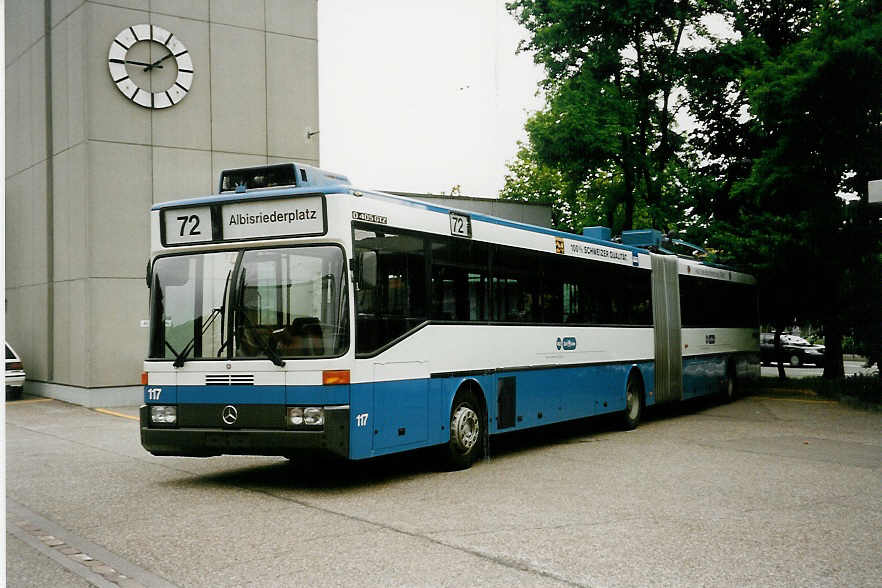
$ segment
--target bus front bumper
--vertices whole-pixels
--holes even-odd
[[[227,428],[174,428],[150,426],[150,405],[141,405],[140,410],[141,436],[142,446],[153,455],[164,456],[205,457],[223,455],[265,455],[290,457],[305,454],[326,454],[345,458],[349,457],[349,407],[326,407],[325,412],[325,422],[322,430],[310,430]]]

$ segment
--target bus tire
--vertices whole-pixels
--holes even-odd
[[[626,430],[633,430],[638,426],[642,417],[644,406],[644,394],[642,380],[632,374],[629,378],[626,387],[626,407],[622,419],[622,428]]]
[[[450,417],[450,439],[444,447],[443,464],[450,470],[460,470],[469,468],[483,453],[486,433],[486,423],[481,404],[472,391],[467,389],[458,392],[453,402]]]
[[[737,382],[736,371],[734,363],[730,363],[727,367],[726,374],[725,386],[722,392],[722,399],[723,403],[730,403],[734,401],[737,395]]]

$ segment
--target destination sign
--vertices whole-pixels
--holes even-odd
[[[208,242],[213,238],[212,216],[209,206],[168,209],[163,212],[165,244],[170,245],[188,244]]]
[[[267,200],[240,202],[223,205],[221,209],[222,235],[224,240],[249,239],[267,237],[297,236],[323,234],[325,227],[323,200],[320,195],[280,200]]]

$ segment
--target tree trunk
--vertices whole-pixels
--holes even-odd
[[[834,317],[825,321],[824,331],[825,335],[825,346],[824,369],[823,377],[826,379],[835,379],[844,378],[844,369],[842,343],[842,332],[838,320]]]
[[[781,333],[782,329],[776,326],[774,340],[774,353],[777,361],[778,375],[779,380],[786,380],[787,378],[784,367],[783,359],[784,353],[781,344]]]

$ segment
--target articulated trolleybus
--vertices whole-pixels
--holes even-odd
[[[486,451],[487,436],[606,413],[620,413],[624,427],[635,428],[647,406],[711,394],[731,397],[738,382],[758,375],[758,325],[753,277],[664,252],[654,231],[627,231],[619,244],[610,240],[609,230],[597,226],[576,235],[351,187],[347,178],[305,165],[286,164],[223,171],[217,195],[159,204],[151,209],[152,253],[147,275],[150,292],[150,344],[143,377],[145,403],[140,413],[142,446],[155,455],[196,456],[247,454],[296,457],[322,453],[355,460],[436,445],[451,468],[466,467]]]

